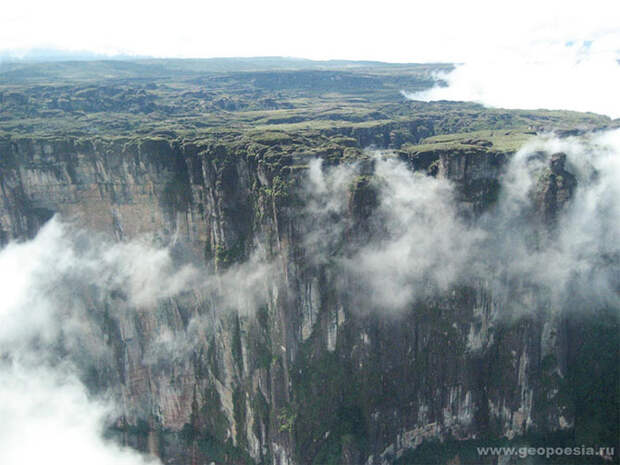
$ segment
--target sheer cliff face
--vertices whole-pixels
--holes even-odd
[[[433,440],[472,440],[586,428],[582,422],[574,368],[593,361],[580,358],[579,351],[591,346],[589,326],[576,323],[560,303],[527,280],[491,274],[501,265],[492,261],[462,280],[471,258],[463,250],[477,253],[495,241],[493,228],[474,234],[471,230],[496,221],[491,213],[501,195],[500,182],[513,156],[474,144],[466,151],[439,150],[400,156],[395,169],[369,156],[338,177],[337,166],[283,167],[264,158],[255,146],[159,140],[109,141],[7,139],[2,142],[0,233],[2,241],[32,237],[53,214],[117,242],[145,238],[170,248],[174,264],[191,263],[199,273],[177,291],[137,304],[122,293],[111,292],[93,299],[90,315],[109,355],[93,361],[84,360],[82,377],[91,389],[111,392],[121,407],[111,434],[127,444],[159,456],[164,463],[393,463],[408,450]],[[542,156],[538,180],[529,190],[528,216],[543,241],[556,241],[559,214],[573,198],[578,182],[566,168],[566,155]],[[446,249],[461,261],[439,253],[426,264],[414,260],[401,273],[396,252],[394,263],[375,267],[374,258],[386,238],[402,239],[406,251],[416,251],[423,238],[408,241],[406,233],[416,221],[431,224],[443,215],[453,215],[452,230],[468,232],[457,250]],[[400,201],[396,186],[392,196],[381,185],[381,169],[385,177],[401,170],[418,170],[431,191],[448,189],[450,204],[426,206],[409,224],[387,207]],[[426,282],[405,289],[406,297],[389,303],[373,300],[393,283]],[[442,248],[442,241],[454,239],[432,229],[424,249]]]

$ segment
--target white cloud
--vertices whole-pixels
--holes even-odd
[[[312,209],[309,237],[322,236],[330,240],[313,241],[309,254],[329,254],[333,262],[342,265],[344,293],[356,286],[357,305],[365,310],[382,311],[398,311],[409,308],[411,303],[430,296],[443,295],[454,285],[476,285],[482,281],[499,302],[504,295],[506,311],[529,312],[538,310],[540,305],[572,306],[571,299],[577,296],[594,307],[598,305],[620,306],[617,260],[620,255],[620,192],[617,181],[620,177],[620,129],[586,137],[560,139],[549,135],[539,137],[519,150],[510,161],[501,180],[501,189],[497,203],[478,219],[467,221],[463,219],[450,182],[409,171],[404,163],[392,157],[377,155],[372,183],[377,190],[379,202],[368,222],[369,234],[359,243],[347,224],[347,192],[359,172],[355,167],[337,169],[311,170],[307,184],[320,187],[309,191],[309,204],[333,207]],[[574,196],[558,214],[556,231],[544,225],[536,196],[552,155],[562,151],[567,156],[566,169],[578,181]],[[333,246],[342,243],[351,246],[343,251]]]
[[[530,54],[517,53],[513,54],[506,53],[470,61],[458,67],[450,73],[438,77],[447,82],[447,87],[438,86],[430,90],[406,96],[416,100],[449,100],[474,101],[493,107],[528,109],[561,109],[579,111],[589,111],[607,115],[613,118],[620,117],[620,97],[617,91],[617,84],[620,80],[620,31],[599,38],[600,42],[542,45],[534,46]],[[609,44],[612,38],[617,40],[615,51]]]
[[[528,53],[532,44],[537,43],[594,40],[602,31],[617,30],[618,4],[612,0],[596,0],[585,2],[552,0],[544,2],[531,0],[510,3],[485,0],[424,3],[389,0],[380,3],[367,1],[346,1],[288,2],[281,0],[250,2],[241,0],[206,2],[179,0],[173,4],[157,0],[94,2],[25,0],[3,4],[0,22],[0,43],[4,49],[27,49],[40,46],[108,53],[124,52],[160,56],[196,57],[276,55],[316,58],[374,59],[392,61],[468,61],[500,51],[521,50]]]
[[[0,251],[0,279],[3,283],[3,297],[0,301],[0,462],[7,465],[34,464],[55,464],[77,465],[86,462],[96,464],[142,465],[160,462],[104,439],[103,434],[114,413],[114,404],[92,396],[79,379],[82,364],[99,366],[109,356],[100,327],[96,324],[99,300],[104,294],[116,289],[126,291],[128,303],[135,305],[151,304],[159,297],[170,297],[182,287],[181,279],[187,285],[187,272],[175,270],[165,249],[150,248],[143,244],[133,243],[114,246],[84,235],[54,218],[44,226],[34,240],[9,244]],[[61,345],[65,356],[59,360],[57,350]],[[150,271],[152,278],[144,279]]]
[[[619,73],[616,61],[620,51],[620,4],[616,0],[566,1],[525,0],[511,3],[488,0],[429,2],[425,3],[388,0],[381,3],[319,0],[313,3],[276,0],[249,2],[241,0],[208,2],[180,0],[172,4],[158,0],[96,2],[26,0],[3,5],[0,17],[0,52],[9,51],[18,56],[34,48],[49,48],[110,54],[144,55],[158,57],[288,56],[318,59],[361,59],[400,62],[450,62],[466,63],[447,78],[451,86],[415,97],[419,99],[475,100],[487,105],[511,108],[551,108],[598,112],[613,116],[620,116],[620,106],[615,88]],[[581,44],[589,44],[586,52]]]
[[[386,231],[386,236],[377,238],[358,250],[349,260],[345,260],[345,266],[351,274],[367,283],[370,301],[379,309],[401,309],[414,299],[426,296],[439,290],[445,291],[459,279],[471,259],[470,252],[485,236],[481,230],[466,227],[459,218],[452,185],[446,179],[438,179],[409,171],[402,162],[390,157],[377,158],[375,171],[376,181],[380,187],[380,201],[374,221]]]
[[[34,240],[18,243],[10,243],[0,253],[0,277],[6,288],[5,296],[0,303],[0,349],[26,344],[33,338],[42,338],[46,342],[53,341],[63,327],[67,329],[66,322],[83,319],[89,298],[101,298],[113,291],[121,291],[131,307],[152,307],[158,300],[171,297],[191,288],[199,282],[198,270],[190,266],[175,267],[166,248],[156,248],[137,240],[129,243],[111,244],[101,239],[72,228],[55,217],[41,229]]]
[[[204,268],[175,264],[168,249],[154,246],[145,238],[123,243],[112,243],[91,232],[83,231],[54,217],[38,233],[33,240],[9,244],[0,251],[0,280],[3,284],[3,297],[0,301],[0,461],[4,465],[39,464],[78,465],[86,462],[95,464],[144,465],[152,461],[136,452],[103,439],[105,428],[118,414],[112,401],[102,401],[102,394],[115,398],[117,385],[109,393],[89,392],[80,380],[91,367],[114,369],[113,355],[101,326],[104,311],[125,327],[130,327],[137,318],[137,312],[156,312],[162,300],[192,294],[196,306],[203,305],[204,313],[193,319],[184,333],[175,335],[163,321],[158,331],[144,335],[145,365],[159,358],[171,360],[192,350],[191,336],[205,329],[203,318],[212,317],[207,308],[223,312],[234,309],[249,313],[265,300],[266,289],[264,281],[271,268],[255,255],[248,263],[235,265],[220,275],[209,274]],[[97,386],[102,391],[107,386]]]
[[[16,363],[3,362],[0,369],[0,462],[4,465],[38,464],[61,465],[79,465],[85,463],[96,465],[156,465],[158,460],[144,456],[133,450],[121,447],[103,438],[104,427],[114,408],[105,402],[92,400],[81,383],[70,373],[58,368],[34,367]]]

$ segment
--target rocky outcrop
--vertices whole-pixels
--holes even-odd
[[[562,153],[557,153],[552,155],[548,169],[541,175],[538,184],[536,202],[539,216],[545,224],[556,225],[558,213],[571,198],[577,185],[574,175],[565,169],[566,159],[566,154]]]
[[[511,322],[497,317],[509,297],[492,295],[485,281],[454,289],[446,295],[417,302],[402,316],[361,315],[355,308],[356,282],[335,286],[340,278],[328,262],[314,263],[301,240],[301,211],[290,190],[295,183],[294,169],[266,157],[257,146],[160,138],[136,140],[6,139],[1,142],[0,238],[4,241],[34,236],[38,228],[56,212],[84,227],[125,241],[146,234],[164,244],[172,244],[179,259],[203,264],[221,272],[261,249],[277,267],[267,284],[267,303],[251,315],[239,308],[221,313],[206,296],[191,292],[138,311],[133,318],[110,314],[102,326],[116,361],[105,384],[117,393],[124,410],[111,433],[125,443],[154,454],[169,464],[226,463],[304,464],[308,463],[391,464],[419,445],[434,441],[465,441],[572,430],[576,420],[570,365],[576,356],[570,338],[580,338],[581,331],[551,309]],[[408,160],[412,167],[455,182],[463,214],[477,215],[493,204],[506,155],[470,152],[422,154]],[[544,221],[551,221],[574,191],[575,180],[565,169],[562,155],[555,156],[537,194]],[[378,199],[362,176],[347,198],[353,242],[368,232],[365,226]],[[187,336],[187,348],[161,356],[152,350],[162,332]],[[108,306],[123,305],[121,296],[108,296]],[[190,329],[193,318],[206,322],[196,333]],[[350,135],[367,142],[363,133]]]

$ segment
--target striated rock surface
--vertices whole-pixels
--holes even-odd
[[[94,366],[90,386],[113,390],[123,409],[110,433],[124,443],[159,456],[165,464],[244,463],[284,464],[377,464],[405,463],[408,452],[422,445],[563,432],[570,435],[589,426],[579,404],[586,394],[574,392],[586,364],[607,363],[583,356],[592,347],[594,328],[571,320],[523,290],[534,311],[524,318],[500,318],[511,297],[493,294],[484,280],[451,289],[443,295],[421,299],[400,315],[358,312],[355,282],[336,284],[343,279],[328,260],[316,262],[303,239],[304,211],[292,193],[299,177],[293,166],[315,155],[276,158],[263,145],[252,142],[224,143],[176,139],[12,139],[7,137],[0,142],[0,239],[4,242],[31,237],[55,212],[88,229],[124,242],[146,234],[161,244],[171,245],[175,258],[205,266],[205,270],[221,273],[260,250],[276,267],[264,285],[268,299],[255,313],[241,307],[223,310],[206,295],[192,291],[131,313],[109,311],[100,326],[115,359],[111,367]],[[466,150],[402,152],[398,155],[413,168],[454,182],[460,213],[469,219],[491,209],[498,195],[500,175],[510,156],[484,144],[468,143]],[[555,154],[535,193],[541,219],[550,223],[572,196],[577,181],[565,168],[565,155]],[[364,242],[378,197],[363,176],[347,195],[347,232],[350,243]],[[156,350],[162,334],[182,335],[186,346],[162,353]],[[375,143],[383,135],[357,134],[360,144]],[[111,308],[126,306],[121,295],[105,298]],[[457,452],[450,463],[470,463]],[[190,322],[197,320],[204,322],[197,330]]]

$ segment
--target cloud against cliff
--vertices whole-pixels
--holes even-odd
[[[340,235],[339,242],[357,246],[331,249],[331,261],[340,265],[348,283],[358,283],[358,304],[378,311],[397,311],[409,308],[412,303],[430,296],[441,296],[453,286],[485,282],[490,292],[505,303],[505,313],[535,312],[542,306],[583,307],[620,306],[619,260],[620,256],[620,192],[617,181],[620,177],[620,130],[595,135],[560,139],[550,135],[541,137],[526,145],[513,156],[500,179],[501,187],[498,200],[486,213],[475,219],[466,219],[455,194],[455,187],[448,180],[411,172],[404,163],[386,154],[375,155],[372,184],[377,191],[379,201],[368,221],[370,231],[359,244],[352,238],[351,221],[346,218],[347,198],[359,172],[354,167],[341,168],[338,176],[329,175],[329,167],[313,173],[314,178],[324,176],[323,180],[310,180],[308,184],[332,186],[328,189],[311,191],[315,196],[340,194],[332,200],[310,200],[310,204],[335,205],[336,215],[329,213],[329,208],[312,210],[324,221],[316,220],[315,225],[326,223],[331,219],[342,222],[328,231]],[[551,156],[559,152],[566,154],[565,171],[559,172],[557,182],[564,183],[573,175],[577,183],[573,197],[557,214],[555,227],[543,223],[540,210],[541,192],[550,170]],[[320,244],[338,243],[337,237]],[[325,228],[318,226],[315,235]]]
[[[318,159],[310,164],[305,193],[308,220],[306,224],[305,244],[308,261],[316,263],[334,263],[341,268],[344,288],[356,282],[359,295],[355,297],[361,306],[370,307],[377,311],[390,311],[402,309],[416,299],[447,290],[459,277],[468,263],[470,249],[484,237],[482,231],[468,228],[458,215],[453,186],[447,181],[412,172],[390,152],[371,152],[363,170],[359,164],[324,167]],[[365,172],[370,178],[370,188],[378,194],[378,203],[369,217],[362,220],[367,230],[363,238],[357,238],[351,211],[355,206],[352,197],[355,184]]]
[[[380,154],[376,157],[374,180],[379,190],[380,203],[374,213],[374,222],[382,227],[370,242],[344,261],[345,267],[353,277],[366,283],[370,301],[379,308],[402,308],[413,299],[427,296],[429,292],[446,291],[461,275],[471,258],[469,252],[484,236],[481,230],[467,227],[458,216],[453,188],[448,181],[409,171],[404,164],[392,156]]]
[[[143,465],[152,461],[133,451],[103,439],[103,431],[118,414],[114,400],[118,390],[106,391],[107,385],[97,385],[98,393],[89,392],[82,382],[94,370],[109,376],[101,382],[114,384],[116,365],[113,352],[107,341],[106,321],[111,319],[117,322],[122,339],[135,337],[133,326],[140,314],[142,322],[155,321],[159,306],[169,304],[173,298],[181,305],[189,294],[205,312],[204,317],[213,319],[217,313],[230,311],[251,312],[265,299],[264,279],[270,268],[256,255],[249,262],[230,267],[226,272],[216,275],[202,268],[175,262],[167,248],[155,246],[145,238],[123,243],[115,243],[77,228],[55,217],[45,224],[34,239],[19,243],[10,243],[0,251],[0,279],[3,283],[3,297],[0,302],[0,463],[8,465],[27,463],[60,463],[71,465],[85,462],[101,464]],[[160,334],[145,334],[145,364],[160,356],[174,361],[177,340],[171,337],[171,330],[163,323]],[[185,343],[183,354],[192,347],[190,337],[203,329],[203,324],[198,315],[179,336]],[[106,402],[101,395],[110,396]]]
[[[578,297],[594,306],[610,306],[620,308],[620,187],[618,183],[620,176],[620,129],[587,136],[560,139],[552,137],[541,138],[523,148],[513,160],[510,169],[513,173],[519,171],[523,177],[522,167],[538,154],[566,153],[567,157],[567,170],[576,177],[577,185],[573,199],[558,216],[557,234],[549,238],[542,248],[529,252],[529,265],[523,272],[527,272],[533,281],[541,283],[549,288],[557,299],[574,299]],[[535,169],[528,172],[532,185],[541,173]],[[505,205],[510,199],[504,199],[500,206]]]
[[[537,109],[568,110],[599,113],[615,118],[620,117],[620,97],[617,92],[617,84],[620,80],[620,30],[605,34],[594,41],[542,44],[535,45],[527,52],[513,53],[507,51],[488,57],[477,57],[455,68],[452,72],[435,76],[444,83],[429,90],[411,94],[405,92],[405,96],[414,100],[434,101],[439,100],[472,101],[484,104],[485,106],[515,109]]]
[[[88,306],[99,301],[112,292],[117,293],[128,307],[152,307],[159,300],[174,296],[198,283],[199,277],[197,270],[191,266],[175,266],[167,249],[153,247],[144,242],[136,241],[129,243],[112,244],[53,218],[40,231],[34,240],[21,243],[10,243],[0,253],[0,277],[6,285],[6,292],[0,308],[0,317],[3,323],[0,330],[0,348],[26,342],[34,338],[49,342],[54,340],[62,329],[66,332],[69,321],[78,325],[89,320],[84,318]]]
[[[160,461],[142,455],[131,449],[122,447],[103,438],[105,424],[114,411],[113,406],[102,401],[93,400],[79,380],[73,374],[62,369],[38,366],[34,367],[4,361],[0,366],[0,461],[3,465],[46,464],[80,465],[86,463],[97,465],[157,465]]]
[[[58,217],[54,217],[40,230],[35,239],[21,243],[10,243],[0,253],[0,278],[7,286],[0,310],[0,349],[3,343],[10,345],[36,338],[46,342],[53,341],[61,330],[67,333],[67,321],[80,325],[89,319],[84,317],[88,306],[96,306],[112,295],[116,296],[117,309],[112,309],[113,313],[130,312],[136,309],[152,310],[163,300],[189,292],[208,296],[221,311],[238,310],[249,313],[264,300],[266,292],[263,283],[271,268],[256,254],[247,262],[232,266],[224,272],[217,274],[190,264],[175,263],[168,248],[155,246],[146,238],[125,242],[115,243],[61,221]],[[28,307],[27,315],[23,310]]]
[[[100,324],[102,294],[113,288],[126,293],[128,301],[139,306],[147,303],[145,292],[155,292],[154,297],[171,296],[188,276],[186,271],[174,272],[166,255],[159,250],[140,245],[139,253],[128,245],[100,249],[89,246],[100,243],[88,239],[57,220],[53,219],[44,226],[35,239],[21,243],[11,243],[0,251],[0,277],[4,285],[4,295],[0,302],[0,454],[0,463],[8,465],[48,463],[74,465],[81,463],[139,465],[156,462],[133,451],[103,439],[103,433],[114,413],[115,405],[92,396],[79,379],[91,368],[108,366],[111,357]],[[158,289],[143,275],[148,271],[163,279]]]
[[[304,217],[301,223],[304,229],[303,236],[303,244],[308,252],[308,260],[314,264],[323,264],[328,262],[341,248],[344,233],[348,225],[348,218],[346,214],[347,204],[350,186],[354,177],[359,173],[359,167],[355,165],[338,165],[325,170],[322,159],[314,159],[309,164],[308,174],[304,187],[303,196],[305,200]]]

